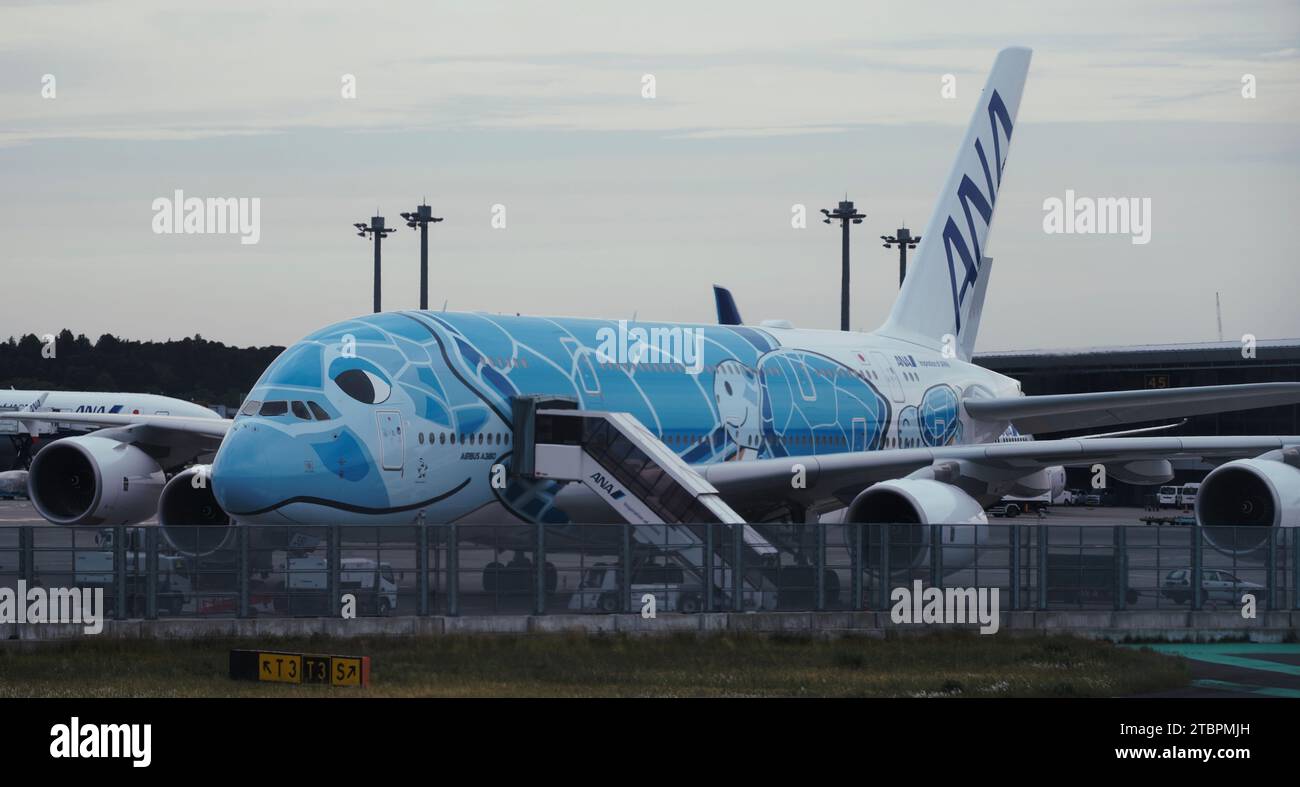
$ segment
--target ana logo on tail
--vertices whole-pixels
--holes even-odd
[[[1005,162],[998,130],[1000,124],[1006,139],[1008,152],[1013,123],[1009,113],[998,91],[993,90],[988,104],[989,132],[992,136],[994,163],[997,181],[996,186],[981,136],[976,136],[973,147],[982,167],[988,197],[967,173],[963,173],[957,192],[958,200],[964,213],[971,241],[969,246],[953,215],[949,215],[942,234],[951,282],[953,314],[957,333],[961,331],[961,307],[978,278],[982,251],[971,208],[977,211],[986,226],[990,225]],[[960,284],[954,249],[962,267]]]

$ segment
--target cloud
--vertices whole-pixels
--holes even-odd
[[[375,11],[338,0],[302,7],[240,2],[188,7],[183,14],[159,0],[122,0],[114,3],[12,4],[0,36],[0,99],[6,107],[0,137],[7,143],[80,137],[155,139],[310,129],[366,130],[383,128],[649,130],[670,134],[741,136],[756,133],[819,133],[817,129],[873,123],[962,123],[997,49],[1022,42],[1038,48],[1028,117],[1040,120],[1116,121],[1174,119],[1212,121],[1225,117],[1224,106],[1210,100],[1220,84],[1229,93],[1247,67],[1261,80],[1260,99],[1250,113],[1226,113],[1244,120],[1292,120],[1300,110],[1300,76],[1291,63],[1300,10],[1290,3],[1216,11],[1175,1],[1131,6],[1110,0],[1080,9],[1026,2],[1009,3],[996,15],[957,2],[879,7],[847,1],[793,7],[671,2],[613,8],[595,1],[543,6],[500,2],[399,4]],[[957,101],[940,99],[940,77],[951,72],[959,81]],[[642,74],[655,75],[659,94],[652,102],[640,96]],[[58,98],[40,97],[42,75],[58,78]],[[357,99],[341,97],[342,75],[356,77]]]

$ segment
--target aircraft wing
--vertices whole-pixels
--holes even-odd
[[[1031,396],[962,400],[971,418],[990,421],[1010,421],[1021,433],[1040,433],[1092,428],[1171,418],[1300,403],[1300,382],[1267,383]]]
[[[96,435],[131,443],[151,440],[205,445],[213,450],[218,446],[232,423],[231,419],[163,415],[16,411],[12,412],[0,412],[0,421],[38,421],[75,424],[102,428]]]
[[[834,503],[846,505],[861,491],[877,481],[904,477],[917,470],[942,462],[962,463],[987,478],[1012,480],[1050,466],[1089,466],[1093,464],[1119,464],[1144,460],[1195,458],[1216,463],[1257,456],[1271,450],[1300,445],[1300,436],[1077,438],[1058,440],[996,443],[835,454],[817,457],[794,457],[720,463],[699,469],[701,473],[735,509],[748,515],[781,506],[781,502],[792,498],[812,507]]]

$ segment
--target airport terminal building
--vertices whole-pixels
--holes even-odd
[[[1037,395],[1151,388],[1168,388],[1251,383],[1300,381],[1300,339],[1258,340],[1252,356],[1240,342],[1219,342],[1086,348],[1074,350],[1041,350],[978,353],[973,360],[978,364],[1021,381],[1025,394]],[[1300,404],[1190,417],[1184,424],[1157,434],[1218,436],[1231,435],[1300,434]],[[1198,481],[1209,468],[1174,464],[1178,474],[1174,482]],[[1120,502],[1140,505],[1141,491],[1115,481]],[[1070,485],[1082,487],[1088,482],[1085,470],[1070,473]],[[1180,418],[1121,427],[1126,429],[1177,423]],[[1043,438],[1075,436],[1079,431],[1037,436]]]

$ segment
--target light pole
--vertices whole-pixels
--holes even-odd
[[[850,252],[849,229],[850,223],[859,225],[866,216],[856,212],[853,202],[846,199],[840,202],[834,212],[824,209],[820,210],[826,217],[823,222],[830,225],[833,220],[839,220],[842,225],[842,270],[841,293],[841,331],[849,331],[849,287],[850,277],[849,270]]]
[[[381,243],[384,237],[395,230],[385,228],[385,219],[381,216],[373,216],[369,226],[363,223],[355,223],[354,227],[358,230],[358,236],[365,237],[368,232],[372,235],[374,244],[374,312],[378,314],[381,310]]]
[[[886,248],[892,248],[892,244],[897,244],[900,252],[899,267],[899,286],[902,287],[906,275],[907,263],[907,250],[916,248],[917,242],[921,241],[921,236],[912,236],[906,226],[896,230],[895,236],[879,236],[886,242],[882,245]]]
[[[442,222],[442,218],[432,216],[430,207],[423,203],[413,212],[400,214],[410,228],[414,229],[418,226],[420,233],[420,252],[421,256],[420,269],[420,310],[427,310],[428,280],[428,224]]]

